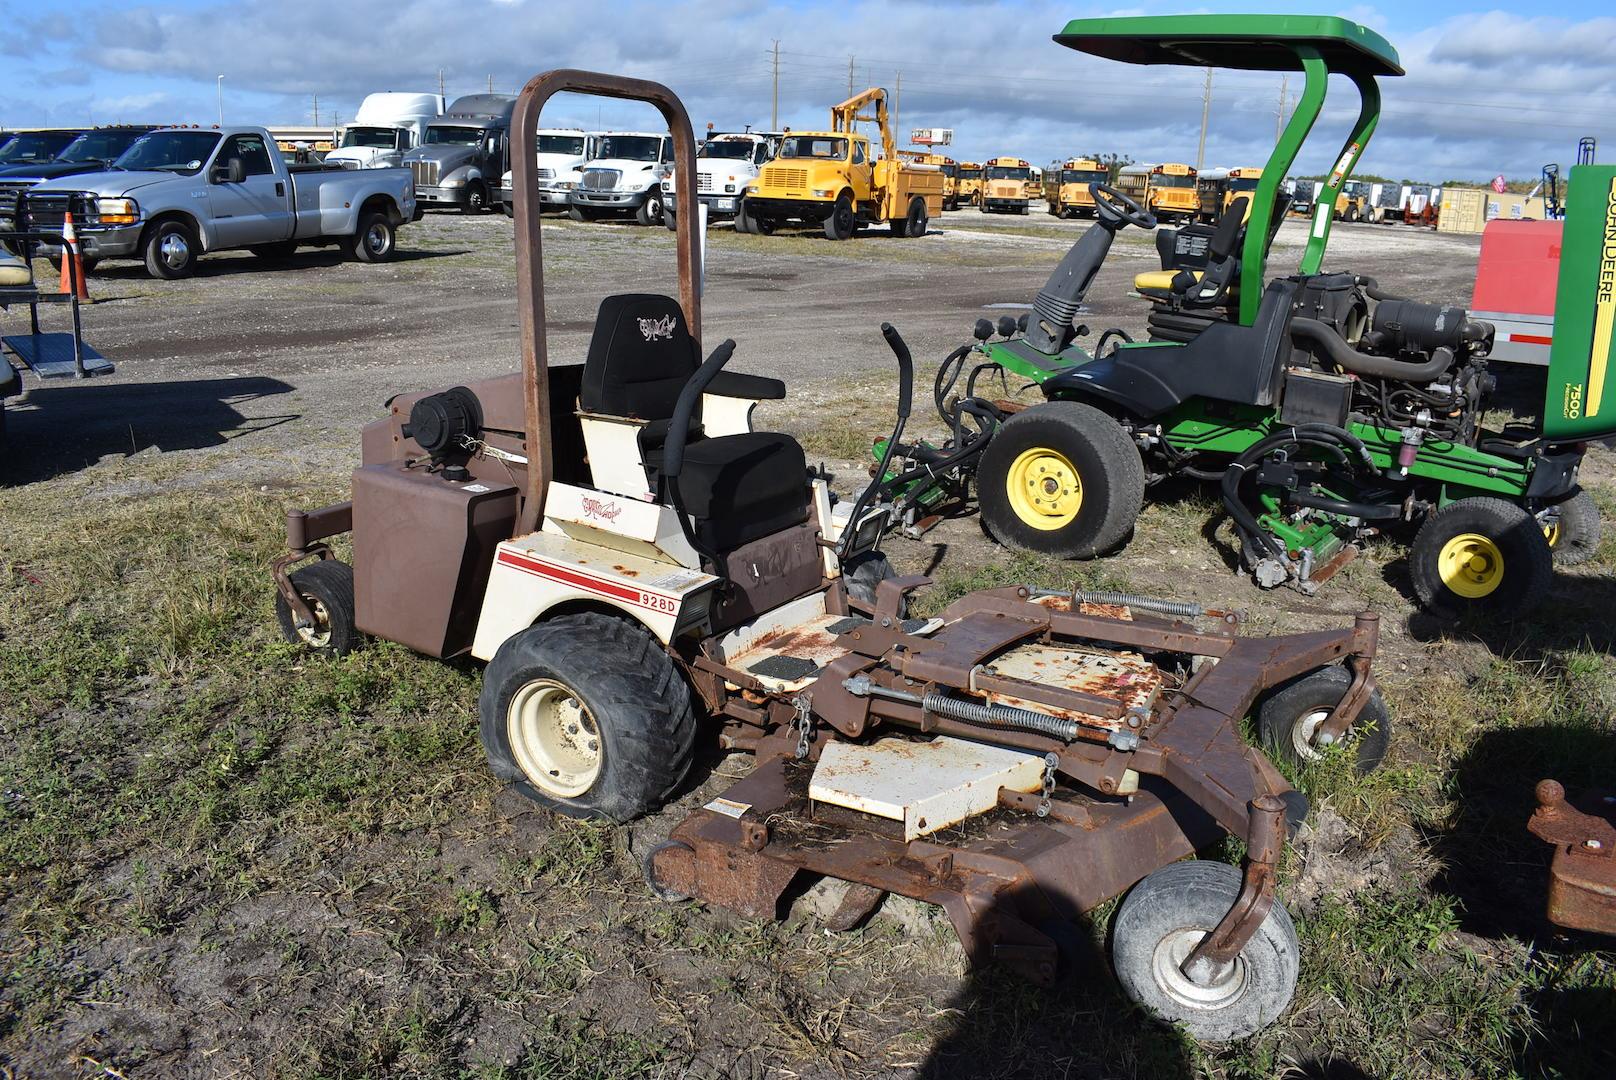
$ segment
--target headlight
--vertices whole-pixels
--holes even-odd
[[[748,185],[745,189],[745,194],[752,195],[756,195],[759,190],[759,186],[754,184],[755,185]]]
[[[553,186],[557,190],[567,191],[571,190],[577,186],[575,182],[567,181],[556,182]]]
[[[666,193],[672,193],[674,189],[673,184],[669,181],[663,181],[661,185],[662,191]]]
[[[139,219],[139,210],[135,200],[124,198],[102,198],[96,200],[96,212],[99,225],[129,225],[137,223]]]
[[[464,179],[445,179],[440,182],[440,186],[444,188],[456,188],[464,186],[466,182]]]
[[[813,189],[812,194],[815,198],[832,198],[836,193],[835,189]]]

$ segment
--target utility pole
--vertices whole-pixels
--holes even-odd
[[[318,97],[317,93],[312,95],[313,113],[313,126],[319,127],[319,110]]]
[[[1197,172],[1204,167],[1204,156],[1212,91],[1212,67],[1207,67],[1205,73],[1203,95],[1203,105],[1196,165]]]
[[[1276,143],[1282,136],[1285,123],[1288,101],[1288,75],[1283,75],[1278,108],[1276,115]]]
[[[490,73],[487,77],[487,92],[491,94],[493,91],[493,78]]]
[[[854,92],[854,58],[851,54],[849,58],[848,77],[848,88],[847,92],[850,99]]]
[[[441,97],[445,95],[445,87],[444,72],[441,67],[438,71],[438,76],[439,96]]]
[[[779,98],[779,39],[773,39],[773,92],[771,122],[771,130],[776,131],[780,130],[778,114]]]

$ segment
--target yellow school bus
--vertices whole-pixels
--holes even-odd
[[[922,151],[904,149],[896,151],[900,156],[914,163],[934,166],[940,169],[944,175],[943,206],[944,211],[956,209],[960,201],[960,164],[945,155]]]
[[[1119,174],[1117,187],[1152,213],[1162,222],[1194,220],[1200,210],[1196,185],[1197,171],[1189,165],[1180,163],[1134,165],[1124,167]]]
[[[1198,210],[1199,220],[1210,223],[1220,217],[1235,199],[1243,195],[1248,199],[1246,212],[1249,217],[1250,204],[1262,173],[1261,167],[1244,167],[1240,168],[1201,170],[1197,176]]]
[[[1091,183],[1109,183],[1109,174],[1104,165],[1093,159],[1072,158],[1063,162],[1058,170],[1052,169],[1045,173],[1044,189],[1049,213],[1058,217],[1094,216],[1094,200],[1088,188]]]
[[[984,163],[980,205],[983,212],[1005,212],[1026,215],[1031,200],[1032,166],[1027,160],[1002,155]]]
[[[955,208],[964,205],[978,205],[981,197],[983,167],[980,163],[961,161],[956,166],[957,179]]]

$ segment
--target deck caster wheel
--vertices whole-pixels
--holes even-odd
[[[1078,402],[1058,401],[1036,405],[1013,417],[1001,427],[981,457],[977,480],[983,524],[995,539],[1006,546],[1062,558],[1089,558],[1104,554],[1123,543],[1141,510],[1145,480],[1141,456],[1116,420],[1095,408]]]
[[[290,643],[334,655],[346,655],[358,642],[355,618],[353,570],[348,564],[334,559],[316,561],[289,574],[292,585],[312,611],[316,621],[312,627],[297,627],[291,608],[277,592],[276,614],[284,639]]]
[[[693,898],[664,886],[657,879],[655,873],[655,859],[662,851],[678,848],[693,852],[689,845],[680,840],[668,840],[652,848],[642,860],[642,872],[648,888],[658,899],[668,903],[678,903],[688,901]]]
[[[1601,539],[1602,525],[1597,505],[1586,491],[1579,491],[1569,499],[1538,512],[1536,516],[1550,547],[1553,563],[1557,566],[1575,566],[1589,561],[1597,552]]]
[[[1294,996],[1299,964],[1299,940],[1290,916],[1277,900],[1254,935],[1224,972],[1201,984],[1184,973],[1181,966],[1201,940],[1216,927],[1240,893],[1242,872],[1227,864],[1198,860],[1171,864],[1147,876],[1128,893],[1113,923],[1112,961],[1119,982],[1130,998],[1163,1021],[1180,1024],[1199,1041],[1218,1042],[1249,1036],[1281,1017]]]
[[[1431,516],[1419,529],[1409,555],[1410,572],[1417,597],[1426,609],[1448,617],[1482,615],[1494,618],[1514,616],[1544,597],[1552,581],[1552,551],[1541,524],[1522,507],[1497,498],[1477,497],[1457,500]]]
[[[1345,667],[1330,666],[1297,678],[1270,693],[1258,706],[1257,727],[1262,746],[1270,755],[1299,767],[1322,759],[1328,748],[1318,745],[1316,731],[1351,687],[1352,675]],[[1352,727],[1346,731],[1339,742],[1354,756],[1359,774],[1369,773],[1381,764],[1389,746],[1391,722],[1385,701],[1377,687],[1369,696]]]
[[[480,736],[493,773],[527,797],[570,816],[627,821],[659,808],[681,783],[691,762],[695,723],[688,687],[668,656],[644,628],[627,620],[594,613],[579,613],[543,622],[507,638],[488,666],[479,702]]]

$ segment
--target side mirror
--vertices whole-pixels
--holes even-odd
[[[240,184],[245,180],[245,166],[240,158],[233,157],[228,159],[224,164],[216,167],[214,174],[214,183],[223,183]]]

